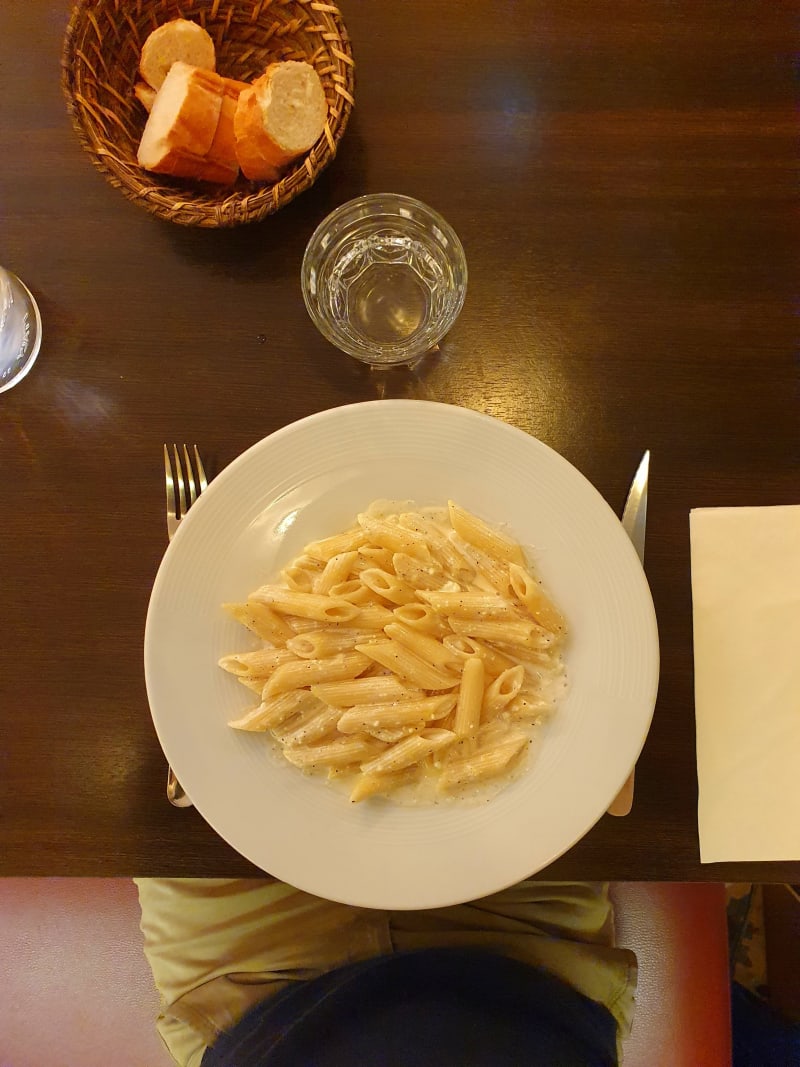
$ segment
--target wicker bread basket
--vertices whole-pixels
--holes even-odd
[[[354,66],[347,32],[336,5],[322,0],[80,0],[71,16],[63,49],[62,82],[72,120],[82,145],[111,184],[122,191],[125,196],[159,218],[187,226],[228,227],[264,219],[310,186],[335,154],[353,106]],[[245,82],[261,75],[270,61],[302,58],[313,65],[321,77],[328,103],[328,121],[323,135],[309,153],[295,162],[277,184],[249,182],[240,175],[236,185],[223,187],[149,173],[139,167],[135,155],[148,114],[134,96],[141,47],[151,30],[178,16],[203,25],[215,42],[218,72]]]

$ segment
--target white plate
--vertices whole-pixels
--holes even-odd
[[[320,413],[288,426],[253,446],[219,475],[191,509],[163,559],[151,597],[145,635],[146,684],[155,727],[164,752],[199,812],[226,841],[258,866],[293,885],[326,898],[371,908],[404,909],[445,906],[489,894],[537,872],[579,840],[606,810],[636,761],[651,722],[658,682],[658,636],[650,592],[636,553],[613,512],[590,483],[560,455],[520,430],[468,409],[419,401],[392,400],[353,405]],[[252,704],[245,689],[215,665],[222,654],[258,645],[219,608],[272,578],[307,542],[344,529],[375,498],[410,499],[426,505],[453,499],[532,546],[535,566],[571,625],[571,638],[566,657],[570,692],[547,731],[536,761],[501,794],[478,806],[398,807],[380,799],[352,806],[340,792],[268,756],[266,737],[231,730],[226,722]]]

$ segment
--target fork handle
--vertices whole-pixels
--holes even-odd
[[[167,784],[166,788],[167,798],[173,806],[181,808],[193,807],[192,802],[181,786],[171,767],[172,766],[168,766]]]

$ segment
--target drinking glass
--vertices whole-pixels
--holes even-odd
[[[304,256],[301,274],[302,290],[307,310],[320,332],[337,347],[367,364],[382,365],[408,363],[434,348],[451,328],[463,306],[467,283],[467,268],[463,247],[454,230],[438,213],[418,200],[397,194],[373,194],[345,203],[323,220],[310,239]]]
[[[24,378],[31,368],[37,357],[41,343],[42,327],[40,312],[32,294],[18,277],[0,266],[0,393],[11,388]]]

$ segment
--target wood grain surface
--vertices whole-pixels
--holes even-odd
[[[155,221],[108,186],[76,144],[59,87],[59,58],[69,7],[61,0],[13,0],[0,6],[0,214],[0,262],[22,276],[41,304],[45,336],[38,362],[24,383],[0,397],[0,874],[230,876],[255,871],[192,810],[174,810],[165,802],[165,762],[151,723],[143,680],[142,643],[148,596],[165,544],[162,442],[198,442],[211,475],[278,427],[323,409],[380,396],[425,398],[475,408],[511,422],[553,446],[589,478],[618,513],[643,449],[652,449],[646,569],[659,620],[662,670],[656,717],[637,769],[634,811],[624,819],[605,817],[542,878],[800,881],[800,863],[700,865],[697,834],[688,512],[691,507],[800,502],[797,334],[796,91],[792,72],[795,5],[777,0],[639,0],[403,1],[341,0],[357,61],[356,108],[337,158],[312,189],[264,223],[228,232],[188,230]],[[415,368],[376,375],[328,345],[315,330],[303,307],[298,278],[305,243],[326,212],[355,195],[380,191],[406,192],[438,208],[462,237],[471,275],[466,305],[440,353]]]

